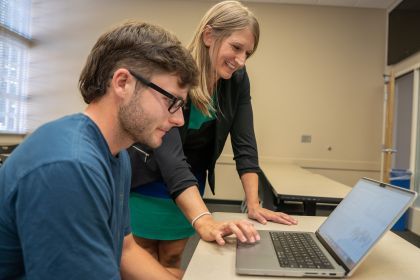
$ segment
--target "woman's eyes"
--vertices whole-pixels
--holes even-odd
[[[231,44],[231,45],[234,50],[234,51],[239,52],[243,51],[242,50],[242,46],[234,45],[236,44]],[[246,53],[246,58],[249,58],[251,54],[252,53],[246,52]]]
[[[238,51],[241,50],[241,47],[240,47],[236,45],[232,45],[233,49],[238,50]]]

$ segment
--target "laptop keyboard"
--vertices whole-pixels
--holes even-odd
[[[310,234],[297,232],[269,232],[281,267],[298,268],[314,268],[329,269],[333,267],[325,255],[319,248],[317,244],[313,239]]]

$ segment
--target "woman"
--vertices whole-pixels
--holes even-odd
[[[166,267],[179,267],[181,255],[189,236],[194,235],[194,228],[199,232],[200,223],[209,218],[207,210],[198,215],[189,223],[177,206],[182,209],[195,207],[198,203],[196,197],[181,205],[179,197],[183,194],[185,189],[197,186],[202,197],[206,178],[214,194],[214,170],[216,162],[222,151],[228,134],[230,134],[237,168],[246,196],[249,217],[265,224],[268,220],[288,224],[296,224],[295,220],[284,213],[274,212],[260,207],[258,196],[258,174],[259,170],[257,148],[254,132],[249,80],[245,67],[245,62],[257,49],[259,38],[259,24],[253,13],[237,1],[224,1],[213,6],[204,16],[188,48],[196,61],[200,71],[200,85],[190,92],[190,100],[184,111],[185,125],[178,130],[174,129],[165,136],[162,146],[152,152],[143,147],[135,146],[130,150],[133,172],[133,189],[130,200],[132,227],[136,241],[158,259]]]

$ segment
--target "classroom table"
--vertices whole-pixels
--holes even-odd
[[[356,280],[360,279],[379,280],[395,279],[414,280],[419,279],[420,273],[420,249],[400,237],[392,232],[388,232],[383,237],[376,245],[372,252],[363,262],[350,278]],[[235,274],[235,260],[236,238],[232,236],[226,238],[227,242],[224,246],[220,246],[213,242],[207,242],[200,240],[197,246],[184,275],[183,280],[216,280],[253,279],[257,280],[282,279],[292,279],[296,280],[298,278],[251,276],[244,276]],[[290,226],[272,223],[270,222],[265,226],[253,221],[257,230],[290,230],[315,231],[327,217],[317,216],[296,216],[300,224],[294,226]],[[218,220],[247,219],[246,214],[238,213],[227,213],[217,212],[212,214]]]
[[[261,162],[260,165],[262,172],[260,175],[260,183],[266,190],[271,191],[275,199],[274,207],[280,208],[275,210],[282,210],[281,205],[286,201],[293,201],[302,202],[304,206],[304,215],[316,215],[316,207],[318,203],[338,204],[347,194],[351,189],[350,187],[319,174],[314,173],[293,164],[283,163],[273,163]]]

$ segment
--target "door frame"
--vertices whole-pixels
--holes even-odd
[[[420,69],[420,63],[410,68],[396,73],[390,72],[389,75],[384,75],[385,80],[384,93],[384,102],[383,145],[381,156],[381,180],[389,183],[389,176],[392,165],[392,154],[395,152],[393,140],[394,126],[395,94],[395,80],[399,77],[401,77],[413,71],[413,81],[412,98],[413,102],[412,107],[411,143],[410,146],[410,161],[409,168],[412,173],[414,172],[416,163],[416,157],[417,149],[420,149],[420,144],[416,146],[416,142],[420,135],[417,135],[417,125],[420,120],[419,109],[419,95],[420,87],[419,89]],[[411,189],[413,189],[413,180],[411,180]]]

